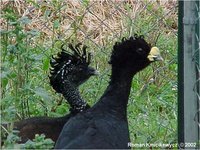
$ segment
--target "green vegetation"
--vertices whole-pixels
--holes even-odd
[[[48,78],[50,57],[58,52],[62,43],[68,44],[70,42],[76,43],[81,41],[88,46],[93,55],[93,65],[100,71],[100,76],[92,78],[80,88],[81,93],[90,105],[93,105],[103,93],[108,83],[110,68],[108,62],[112,46],[123,37],[127,37],[135,33],[142,34],[152,45],[156,44],[160,49],[165,60],[164,62],[153,64],[142,72],[137,74],[134,78],[128,108],[129,127],[131,135],[131,139],[132,143],[176,143],[177,137],[177,60],[176,56],[177,42],[177,16],[176,3],[172,2],[134,1],[126,2],[90,1],[86,0],[82,1],[58,1],[54,0],[47,3],[42,1],[37,2],[30,0],[24,2],[12,1],[6,1],[2,2],[1,37],[1,124],[11,123],[7,129],[2,126],[2,138],[5,144],[3,148],[36,148],[51,148],[53,142],[43,136],[36,136],[36,139],[25,144],[15,144],[18,139],[16,133],[13,129],[13,122],[22,119],[34,116],[61,116],[67,113],[69,108],[64,99],[61,95],[55,93],[50,86]],[[10,134],[5,141],[6,133]]]

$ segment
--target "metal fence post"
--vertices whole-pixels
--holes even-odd
[[[196,56],[196,63],[197,79],[196,86],[197,88],[196,93],[197,91],[197,96],[198,102],[197,100],[198,110],[196,114],[195,119],[198,124],[198,147],[200,150],[200,3],[198,0],[196,3],[196,14],[197,18],[196,31],[196,37],[195,35],[196,39],[196,52],[195,50]]]
[[[183,148],[193,148],[197,147],[196,143],[198,142],[199,138],[199,128],[197,123],[194,118],[198,111],[197,88],[195,90],[194,87],[196,84],[197,79],[196,66],[196,59],[195,61],[194,57],[196,54],[196,26],[197,22],[196,13],[196,2],[194,1],[181,1],[183,2],[179,2],[179,28],[179,76],[179,90],[178,105],[179,103],[178,110],[178,137],[179,141],[178,142],[180,147]]]

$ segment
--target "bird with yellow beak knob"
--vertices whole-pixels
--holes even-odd
[[[163,61],[163,59],[160,54],[160,50],[156,47],[152,47],[148,56],[147,57],[151,62],[156,61]]]

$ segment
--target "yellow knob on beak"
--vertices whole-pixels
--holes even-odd
[[[149,60],[153,62],[154,61],[163,61],[163,59],[160,54],[160,50],[156,47],[152,47],[148,56],[147,57]]]

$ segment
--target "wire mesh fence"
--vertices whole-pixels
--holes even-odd
[[[183,2],[179,2],[179,73],[178,77],[179,77],[178,112],[178,131],[179,135],[178,136],[179,146],[182,148],[195,148],[199,147],[199,138],[200,134],[199,121],[199,76],[199,22],[199,1],[185,1]]]
[[[119,41],[124,37],[128,37],[135,34],[142,34],[148,42],[159,47],[164,58],[164,62],[153,64],[149,67],[135,76],[133,80],[131,94],[129,99],[128,112],[128,118],[131,137],[131,141],[136,144],[147,143],[151,144],[156,143],[177,143],[177,57],[177,39],[178,21],[177,11],[178,5],[176,1],[92,1],[85,0],[79,1],[25,1],[17,0],[15,1],[2,1],[2,8],[1,31],[2,37],[1,41],[2,55],[2,65],[1,69],[2,73],[1,106],[2,108],[3,122],[7,122],[22,118],[29,116],[43,115],[56,116],[64,114],[68,111],[68,106],[60,95],[54,93],[49,85],[48,76],[49,62],[51,55],[55,54],[59,51],[62,44],[75,43],[81,42],[89,47],[89,49],[93,54],[93,64],[100,73],[99,77],[92,78],[80,88],[81,93],[88,103],[92,105],[99,99],[108,84],[110,71],[108,63],[110,53],[115,42]],[[200,69],[198,63],[196,68]]]

